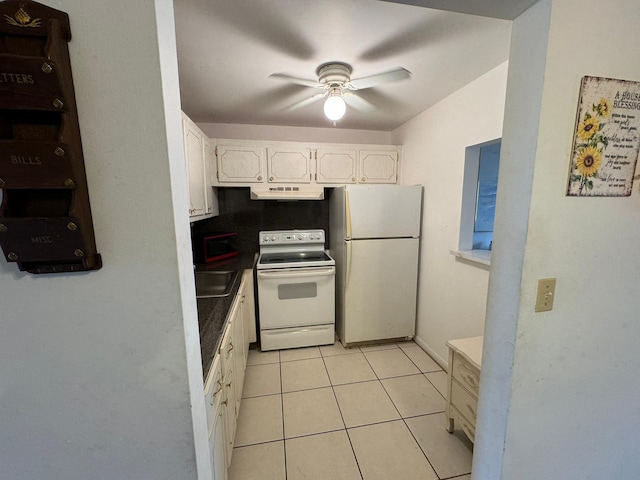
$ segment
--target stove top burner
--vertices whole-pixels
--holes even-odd
[[[260,258],[260,264],[267,265],[274,265],[286,263],[322,262],[331,260],[329,256],[323,251],[307,251],[305,252],[296,252],[266,253],[262,254]]]

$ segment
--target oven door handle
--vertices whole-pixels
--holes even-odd
[[[335,275],[335,267],[308,268],[295,269],[267,270],[257,272],[257,278],[294,278],[318,276],[326,276]]]

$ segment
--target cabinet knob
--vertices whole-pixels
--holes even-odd
[[[269,180],[270,182],[274,180],[274,178],[273,177],[269,177]]]
[[[364,182],[366,181],[365,177],[362,177],[361,181]]]
[[[351,181],[354,182],[356,182],[356,178],[354,177],[352,177]]]
[[[262,181],[262,176],[258,176],[257,179],[258,181]]]

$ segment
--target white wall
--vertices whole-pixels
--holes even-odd
[[[498,295],[492,278],[490,301],[497,300],[487,315],[487,330],[498,332],[517,324],[513,342],[495,342],[495,360],[514,358],[512,372],[501,379],[510,387],[508,402],[500,404],[503,417],[495,419],[507,426],[503,444],[493,457],[482,448],[480,437],[474,465],[493,464],[491,477],[474,470],[474,478],[529,479],[634,479],[640,471],[638,440],[640,383],[637,341],[640,336],[640,292],[638,240],[640,236],[640,194],[636,184],[631,197],[605,198],[573,198],[565,195],[581,76],[588,75],[640,81],[640,64],[637,60],[640,14],[636,0],[613,0],[604,5],[597,0],[544,0],[540,8],[552,8],[545,67],[524,73],[543,79],[537,146],[520,145],[523,156],[534,154],[533,180],[526,169],[500,178],[500,186],[506,183],[522,186],[522,196],[532,190],[525,242],[519,246],[524,254],[517,317],[499,314],[502,306],[510,310],[513,304]],[[534,314],[535,289],[538,278],[557,277],[554,311]],[[483,363],[479,419],[490,441],[496,424],[485,420],[492,391],[483,394],[485,378],[496,378],[498,372]],[[519,78],[523,72],[511,71],[509,100],[536,119],[538,113],[517,102],[531,94]],[[543,14],[528,31],[528,45],[534,45],[547,24]],[[515,240],[502,231],[494,256],[503,245],[513,247]],[[493,275],[504,275],[511,266],[505,262],[494,265]],[[502,223],[503,211],[499,208],[497,222]],[[538,47],[544,50],[544,40]]]
[[[185,280],[191,265],[184,161],[182,149],[171,0],[109,0],[46,0],[45,4],[69,12],[73,37],[69,45],[98,251],[103,255],[104,268],[96,272],[37,276],[19,272],[16,266],[0,259],[0,452],[1,478],[14,479],[193,479],[197,477],[196,452],[207,441],[206,432],[194,436],[192,412],[204,422],[201,369],[198,352],[198,324],[192,283]]]
[[[435,105],[392,132],[392,143],[403,144],[402,183],[407,184],[423,184],[424,189],[417,330],[417,340],[443,363],[447,363],[447,349],[444,342],[451,339],[483,334],[489,271],[488,267],[458,259],[449,253],[458,248],[465,151],[466,147],[501,137],[508,64],[504,63]]]
[[[209,138],[258,140],[336,143],[375,144],[391,144],[391,133],[383,131],[341,129],[342,128],[323,128],[280,126],[229,124],[199,123],[198,125]]]

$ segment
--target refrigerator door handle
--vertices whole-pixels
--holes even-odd
[[[352,242],[347,240],[345,241],[346,245],[346,270],[345,285],[345,289],[348,287],[349,283],[350,274],[351,268],[351,262],[352,252],[351,254],[352,246]]]
[[[350,207],[349,194],[348,190],[345,189],[345,208],[346,230],[346,236],[347,240],[352,238],[351,218]]]

